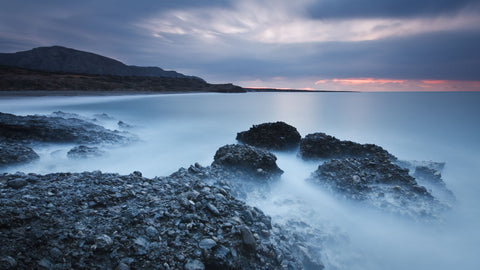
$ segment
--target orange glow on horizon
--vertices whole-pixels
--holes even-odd
[[[321,84],[323,84],[329,82],[339,83],[343,85],[354,85],[373,84],[386,84],[390,83],[401,84],[405,82],[405,80],[384,79],[366,78],[351,78],[341,79],[333,78],[335,79],[327,80],[319,80],[315,82],[316,85]]]
[[[422,83],[427,84],[444,84],[449,82],[446,80],[422,80]]]

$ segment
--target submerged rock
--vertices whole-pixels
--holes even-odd
[[[101,150],[97,147],[91,147],[89,146],[81,145],[75,147],[68,151],[67,156],[70,158],[78,159],[83,158],[89,158],[100,157],[106,154],[105,152]]]
[[[332,136],[330,136],[324,133],[314,133],[308,135],[300,141],[300,155],[302,158],[307,160],[312,159],[320,159],[343,158],[349,157],[364,158],[375,158],[373,157],[387,158],[392,160],[396,160],[396,158],[381,147],[373,144],[361,144],[350,141],[342,141]]]
[[[283,122],[276,122],[272,123],[265,123],[257,125],[252,126],[249,130],[237,133],[236,139],[240,142],[257,147],[259,147],[271,150],[286,150],[295,149],[298,145],[300,141],[301,137],[299,133],[296,128],[287,124]]]
[[[419,217],[424,218],[435,218],[439,212],[446,209],[446,205],[437,200],[425,187],[419,185],[415,179],[409,175],[408,170],[402,168],[392,163],[389,159],[369,158],[356,159],[350,158],[328,161],[319,166],[317,170],[312,174],[308,181],[322,186],[334,191],[342,196],[352,200],[361,201],[387,211],[415,218]]]
[[[39,158],[38,154],[31,148],[27,146],[21,144],[15,143],[0,142],[0,166],[10,165],[29,162],[35,160]]]
[[[211,166],[219,166],[225,169],[245,172],[255,177],[266,179],[274,179],[279,177],[284,172],[276,165],[276,156],[268,151],[250,146],[237,144],[232,144],[230,145],[226,145],[218,149],[214,157],[214,160]]]

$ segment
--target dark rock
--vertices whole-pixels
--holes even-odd
[[[256,242],[254,237],[250,230],[246,227],[245,226],[241,226],[240,228],[240,232],[242,237],[242,242],[245,248],[249,251],[250,251],[254,252],[256,249]]]
[[[435,218],[439,212],[445,210],[445,205],[436,199],[423,187],[418,185],[417,181],[413,177],[408,174],[408,170],[402,168],[394,164],[388,159],[377,159],[367,158],[359,159],[347,158],[345,159],[328,161],[319,166],[317,170],[312,174],[308,181],[315,183],[334,191],[349,199],[361,201],[381,209],[415,218],[419,217],[426,218]]]
[[[252,126],[249,130],[237,133],[236,139],[241,142],[250,145],[257,147],[264,148],[272,150],[286,150],[295,149],[298,145],[300,141],[301,137],[299,133],[296,128],[287,124],[283,122],[276,122],[274,123],[265,123],[257,125]]]
[[[4,256],[0,257],[0,269],[15,269],[17,265],[17,263],[15,259],[9,256]]]
[[[291,247],[287,237],[277,227],[269,229],[265,222],[271,220],[258,209],[253,208],[234,198],[227,186],[208,185],[203,174],[213,170],[209,167],[198,167],[203,176],[184,169],[167,177],[145,178],[138,173],[126,175],[106,174],[99,171],[78,173],[58,173],[45,175],[5,174],[0,175],[0,200],[2,204],[0,211],[0,243],[2,268],[9,269],[153,269],[157,268],[172,269],[282,269],[282,264],[290,265],[295,269],[303,269],[301,263],[292,251],[298,248]],[[38,179],[25,185],[20,192],[7,187],[7,182],[17,178],[26,179],[32,176]],[[251,213],[251,222],[243,223],[242,213]],[[214,214],[207,204],[215,206],[221,215]],[[189,201],[186,208],[178,200],[183,197]],[[276,259],[276,255],[283,257],[282,262]],[[217,177],[214,173],[209,177]]]
[[[207,238],[206,239],[202,239],[199,243],[199,247],[202,249],[210,249],[216,246],[217,244],[213,239]]]
[[[185,270],[204,270],[205,268],[204,264],[201,261],[197,260],[188,260],[184,267]]]
[[[6,140],[17,141],[24,140],[28,141],[49,142],[95,143],[100,143],[105,142],[114,143],[123,142],[133,138],[131,134],[112,131],[87,121],[75,118],[69,118],[41,116],[36,115],[24,116],[17,116],[12,114],[0,113],[0,137]]]
[[[16,178],[18,179],[13,179],[8,181],[7,184],[7,186],[12,187],[10,188],[18,189],[23,187],[27,185],[28,184],[27,180],[20,178]]]
[[[387,158],[392,160],[396,160],[396,158],[381,147],[373,144],[360,144],[350,141],[342,141],[332,136],[327,135],[323,133],[313,133],[308,135],[300,141],[300,156],[304,159],[320,159],[343,158],[347,157],[366,158],[373,158],[377,157],[382,158]]]
[[[131,129],[132,127],[132,126],[122,121],[118,121],[118,123],[117,123],[120,128],[125,129]]]
[[[260,178],[277,178],[284,172],[276,165],[276,156],[265,150],[246,145],[233,144],[231,145],[226,145],[218,149],[214,157],[214,161],[211,166],[220,166],[227,169],[239,170]]]
[[[17,143],[0,142],[0,167],[2,166],[28,162],[35,160],[39,158],[38,154],[31,148]],[[0,133],[0,137],[2,136]]]
[[[67,156],[70,158],[78,159],[85,158],[91,158],[100,157],[106,154],[105,153],[105,152],[101,150],[97,147],[85,146],[86,145],[81,145],[75,147],[68,151]]]

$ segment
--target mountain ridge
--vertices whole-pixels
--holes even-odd
[[[157,67],[144,67],[131,65],[127,65],[117,60],[97,54],[56,45],[56,46],[34,48],[30,50],[11,53],[0,53],[0,65],[6,66],[10,66],[39,71],[80,74],[97,75],[129,76],[148,77],[185,78],[197,79],[203,81],[203,79],[193,76],[189,76],[173,71],[167,71]]]

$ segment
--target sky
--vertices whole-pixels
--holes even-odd
[[[141,1],[121,0],[85,0],[79,1],[57,0],[0,0],[0,52],[12,52],[28,50],[35,47],[58,45],[96,53],[116,59],[130,65],[153,66],[201,77],[212,83],[232,83],[246,87],[261,87],[330,90],[376,91],[480,91],[480,0],[474,0],[236,0],[145,0]]]

